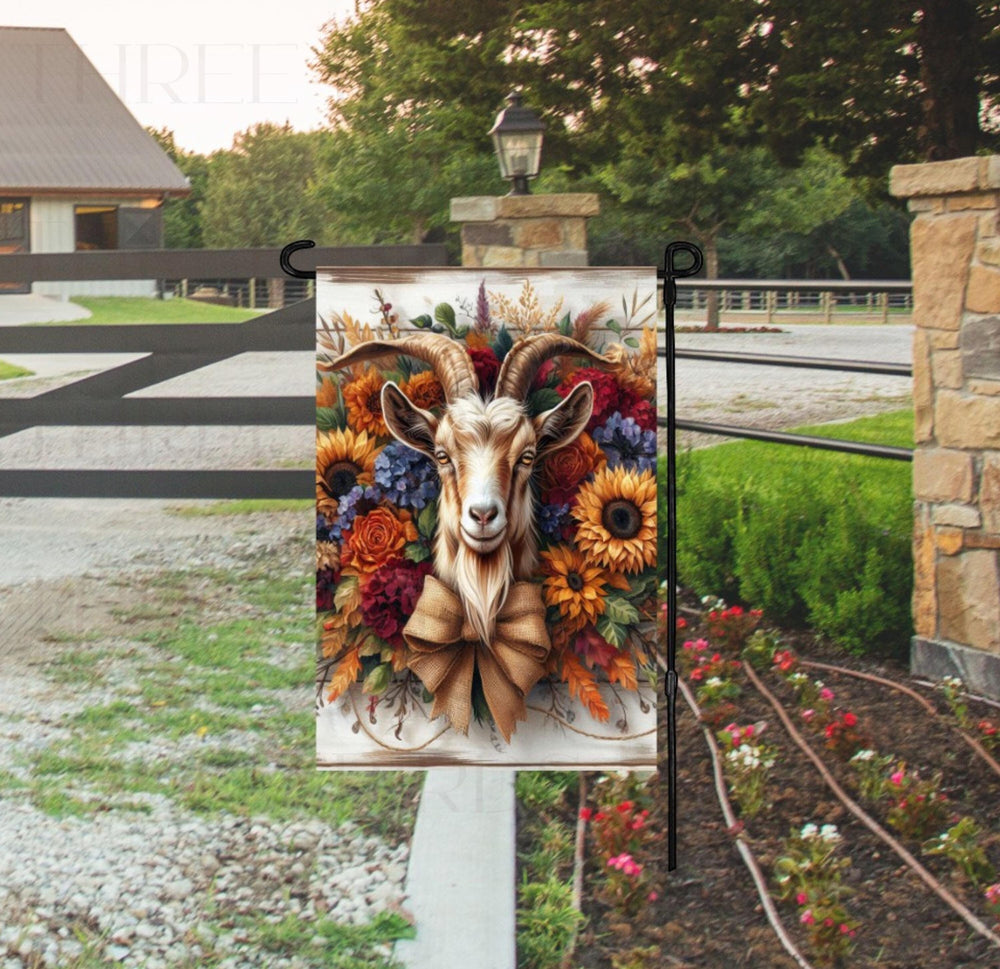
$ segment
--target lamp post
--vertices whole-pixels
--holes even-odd
[[[492,137],[502,177],[512,182],[510,196],[530,195],[528,180],[538,176],[544,125],[531,110],[523,106],[521,93],[514,91],[507,98],[508,107],[500,112],[490,133]]]

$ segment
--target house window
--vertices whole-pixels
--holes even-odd
[[[29,238],[29,200],[14,198],[0,198],[0,255],[27,251]],[[0,292],[15,293],[25,293],[30,291],[30,285],[26,283],[17,283],[0,280]]]
[[[118,229],[117,206],[75,206],[75,235],[77,251],[111,249],[118,249]]]
[[[90,205],[79,205],[75,207],[75,228],[76,250],[131,249],[154,249],[162,246],[162,207],[158,202],[151,200],[136,206]]]

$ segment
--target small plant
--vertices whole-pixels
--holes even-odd
[[[785,839],[774,870],[780,899],[794,904],[800,909],[799,920],[805,928],[816,959],[830,965],[836,964],[850,952],[857,930],[857,922],[849,915],[843,901],[851,892],[841,881],[842,872],[850,866],[850,858],[837,857],[842,838],[834,825],[817,826],[811,822]]]
[[[519,891],[519,906],[517,910],[518,934],[518,969],[559,969],[577,931],[585,917],[572,906],[572,886],[553,876],[544,882],[523,882]]]
[[[709,611],[705,621],[712,639],[718,642],[731,652],[738,652],[760,623],[763,615],[761,610],[744,611],[739,605],[726,608],[716,608]]]
[[[761,732],[761,728],[751,725],[741,728],[732,723],[717,734],[724,751],[723,765],[732,796],[739,806],[741,816],[745,819],[755,818],[767,804],[766,797],[767,773],[774,764],[777,751],[772,747],[751,741]]]
[[[878,802],[887,792],[887,771],[894,761],[894,757],[890,755],[879,756],[872,750],[867,748],[858,751],[851,757],[849,764],[857,773],[858,790],[861,797],[870,802]]]
[[[1000,729],[991,719],[985,718],[976,723],[976,734],[981,744],[988,750],[994,750],[1000,743]]]
[[[968,710],[968,705],[965,699],[965,685],[961,678],[953,676],[945,676],[938,685],[951,712],[962,729],[971,729],[972,725]]]
[[[757,670],[762,672],[771,666],[775,652],[780,648],[780,642],[773,636],[758,630],[749,638],[743,649],[742,655],[744,660]]]
[[[845,759],[849,759],[859,750],[865,747],[864,739],[858,728],[858,718],[852,711],[838,711],[825,726],[824,730],[826,747]]]
[[[887,816],[888,823],[905,837],[923,841],[941,828],[946,819],[948,800],[940,790],[942,778],[939,772],[930,780],[921,779],[916,772],[907,772],[905,764],[901,762],[889,778],[885,793],[893,800]]]
[[[795,672],[798,668],[798,658],[792,651],[786,648],[774,651],[772,658],[772,662],[775,672],[787,678],[791,674]]]
[[[946,831],[926,842],[923,848],[924,853],[928,855],[940,855],[948,858],[958,867],[975,887],[995,877],[995,872],[986,855],[983,845],[983,831],[972,817],[965,816]]]
[[[717,651],[709,657],[704,654],[698,656],[695,668],[690,671],[689,678],[697,684],[696,697],[699,704],[705,708],[706,719],[716,723],[722,722],[722,710],[729,711],[729,702],[737,698],[741,692],[740,685],[732,678],[741,665],[738,660],[728,660],[723,658]]]
[[[987,905],[994,919],[1000,924],[1000,883],[994,883],[986,888],[984,895]]]
[[[643,862],[647,854],[653,833],[647,822],[650,811],[643,805],[648,798],[647,793],[633,782],[631,786],[610,781],[607,785],[602,797],[603,805],[597,810],[586,807],[581,810],[580,817],[590,824],[605,882],[602,894],[607,903],[624,914],[634,914],[643,901],[656,897],[650,890],[649,874]]]

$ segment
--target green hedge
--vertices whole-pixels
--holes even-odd
[[[747,441],[682,453],[678,459],[678,570],[681,583],[702,595],[715,595],[762,609],[771,621],[810,625],[852,652],[906,655],[912,630],[910,604],[912,588],[912,505],[911,466],[907,463]],[[842,424],[800,429],[809,433],[907,446],[912,442],[912,415],[907,411]],[[660,480],[665,487],[665,459],[661,459]],[[665,530],[665,500],[661,500],[661,520]]]

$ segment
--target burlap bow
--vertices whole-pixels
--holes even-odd
[[[435,696],[431,717],[446,713],[455,728],[467,734],[472,707],[471,699],[474,669],[478,666],[486,701],[498,728],[508,742],[515,728],[515,722],[526,718],[525,695],[545,673],[545,662],[551,648],[539,586],[528,582],[513,583],[497,619],[493,642],[484,643],[466,619],[461,601],[457,594],[433,576],[428,575],[413,613],[402,632],[408,645],[407,664]]]

